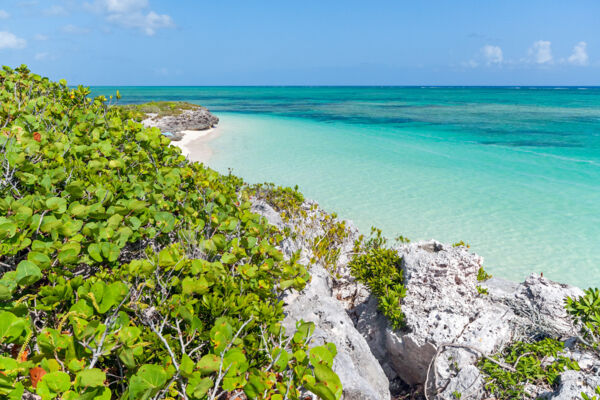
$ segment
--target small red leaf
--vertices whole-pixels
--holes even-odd
[[[37,141],[38,142],[42,141],[41,140],[41,134],[38,132],[34,132],[33,135],[33,139]]]
[[[46,372],[43,368],[39,367],[35,367],[30,370],[30,375],[31,381],[33,388],[36,388],[38,383],[41,379],[46,373]]]

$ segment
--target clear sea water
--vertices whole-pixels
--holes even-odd
[[[298,185],[306,196],[318,201],[324,208],[352,221],[367,234],[372,225],[382,228],[388,237],[402,235],[413,240],[434,238],[446,242],[464,241],[485,258],[485,268],[497,276],[520,281],[532,272],[543,272],[544,276],[583,287],[600,286],[600,88],[547,88],[345,87],[119,87],[124,102],[143,102],[153,100],[183,100],[205,105],[221,118],[221,134],[209,143],[214,153],[207,165],[225,174],[230,169],[250,182],[268,181],[290,186]],[[118,88],[94,88],[94,93],[111,94]]]

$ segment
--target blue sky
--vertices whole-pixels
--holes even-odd
[[[569,1],[547,0],[486,0],[390,1],[318,0],[289,1],[195,0],[1,0],[0,5],[0,64],[14,66],[26,63],[36,72],[55,79],[66,78],[71,84],[114,85],[600,85],[600,2],[596,0]]]

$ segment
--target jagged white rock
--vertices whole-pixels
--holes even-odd
[[[347,224],[348,236],[339,246],[340,254],[336,268],[332,276],[318,264],[311,267],[313,280],[303,292],[287,299],[288,321],[301,318],[315,322],[319,340],[335,342],[341,350],[335,365],[337,372],[352,398],[389,398],[389,393],[376,390],[382,385],[386,374],[390,382],[399,378],[411,385],[424,385],[427,380],[430,398],[455,400],[455,393],[461,393],[461,400],[484,399],[484,378],[475,365],[482,354],[491,355],[514,341],[542,336],[550,336],[565,339],[578,335],[564,308],[564,298],[584,295],[580,289],[551,281],[538,275],[531,275],[521,284],[495,278],[479,283],[476,276],[484,260],[463,246],[453,247],[433,240],[402,245],[396,249],[401,257],[407,294],[402,303],[408,329],[401,331],[393,330],[377,308],[377,299],[350,275],[348,263],[351,258],[352,244],[359,234],[353,224]],[[289,228],[295,233],[294,238],[286,238],[281,247],[286,255],[301,250],[303,262],[310,264],[311,241],[324,233],[320,223],[324,214],[313,202],[306,202],[302,207],[307,216],[284,223],[278,213],[264,202],[255,201],[253,210],[263,215],[275,226]],[[583,351],[571,351],[571,355],[588,372],[567,371],[561,375],[561,387],[555,392],[544,392],[545,388],[527,387],[532,394],[554,399],[566,399],[583,391],[591,395],[600,369],[600,361],[596,355]],[[355,336],[360,333],[370,348],[370,352]],[[477,286],[487,289],[488,295],[479,293]],[[439,347],[449,343],[465,347]],[[376,357],[380,365],[372,365]]]
[[[288,334],[294,333],[296,321],[301,320],[315,323],[311,346],[320,345],[326,342],[335,343],[338,353],[334,361],[333,370],[337,373],[344,388],[344,400],[390,400],[389,382],[386,375],[363,337],[356,329],[353,322],[346,312],[343,304],[333,297],[331,276],[319,263],[310,265],[311,280],[302,292],[293,291],[284,298],[286,317],[283,322]],[[281,245],[283,254],[288,257],[300,249],[304,255],[300,260],[308,265],[310,249],[305,246],[308,237],[313,238],[324,233],[319,231],[320,225],[315,223],[313,228],[306,227],[305,236],[297,239],[286,238]],[[252,211],[265,217],[269,223],[283,229],[285,224],[278,213],[264,201],[254,201]],[[306,211],[311,213],[311,217],[318,218],[318,213],[307,203]]]

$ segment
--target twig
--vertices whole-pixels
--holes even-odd
[[[98,360],[102,352],[102,347],[109,331],[113,323],[115,322],[118,312],[122,306],[129,297],[131,292],[128,292],[127,294],[117,307],[111,316],[108,317],[105,321],[106,328],[99,343],[96,348],[93,352],[93,357],[87,369],[92,369]]]
[[[512,372],[516,372],[514,367],[501,362],[490,357],[485,354],[482,350],[472,346],[464,344],[448,343],[442,343],[438,345],[437,350],[434,356],[430,362],[427,371],[426,379],[424,387],[424,393],[426,400],[429,400],[428,391],[429,378],[431,373],[431,368],[433,365],[435,370],[435,364],[440,354],[445,347],[461,348],[477,352],[484,358],[489,361],[499,366],[504,369],[508,370]]]

